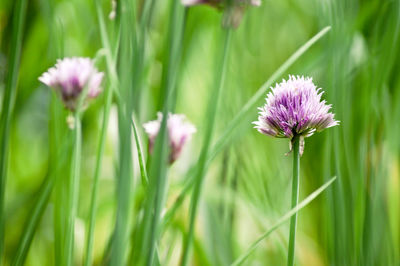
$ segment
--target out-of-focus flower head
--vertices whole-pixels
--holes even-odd
[[[117,1],[115,0],[111,0],[111,6],[112,8],[110,13],[109,14],[109,18],[110,20],[114,20],[117,14]]]
[[[83,103],[86,104],[89,100],[97,97],[101,91],[100,85],[104,75],[103,73],[98,71],[94,66],[94,62],[89,58],[84,58],[74,57],[72,58],[65,58],[61,60],[59,59],[54,67],[50,68],[47,72],[43,73],[39,78],[41,82],[54,89],[60,96],[65,106],[72,111],[75,111],[78,106],[78,101],[85,87],[87,87],[87,95]]]
[[[244,14],[245,10],[248,6],[261,6],[261,0],[181,0],[182,4],[186,6],[190,6],[199,5],[203,4],[211,6],[224,11],[223,19],[222,24],[225,27],[230,28],[228,27],[237,28],[241,21]]]
[[[168,116],[167,125],[168,134],[168,138],[170,149],[169,161],[171,165],[178,157],[181,153],[184,146],[191,138],[192,134],[196,133],[196,129],[194,125],[187,121],[185,115],[181,114],[171,114],[171,112]],[[149,152],[152,153],[153,151],[155,140],[159,132],[163,116],[162,112],[157,112],[157,120],[150,121],[142,125],[149,138]]]
[[[304,138],[312,135],[327,128],[335,126],[340,123],[334,119],[334,114],[330,112],[331,105],[326,104],[326,101],[321,99],[323,92],[314,85],[312,78],[300,76],[289,76],[288,81],[284,80],[271,89],[267,96],[265,105],[259,108],[259,114],[258,121],[253,122],[256,128],[260,133],[275,137],[292,139],[296,137],[300,137],[300,154],[302,154],[304,149]]]

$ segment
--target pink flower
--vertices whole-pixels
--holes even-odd
[[[65,106],[69,109],[73,111],[77,108],[78,100],[85,87],[88,89],[86,98],[84,102],[85,103],[90,99],[96,98],[101,91],[100,85],[104,75],[102,72],[98,72],[94,65],[93,61],[89,58],[82,58],[74,57],[72,58],[65,58],[61,60],[59,59],[54,67],[50,68],[47,72],[43,73],[39,78],[41,82],[54,89],[60,96]]]
[[[304,138],[312,135],[327,128],[338,125],[340,122],[334,119],[334,114],[330,112],[331,105],[326,104],[326,101],[321,99],[323,92],[314,85],[312,78],[300,76],[289,76],[289,80],[284,80],[275,86],[267,96],[265,105],[259,108],[259,114],[258,121],[253,122],[257,130],[263,134],[275,137],[292,139],[297,136],[300,137],[301,148],[304,148]]]
[[[168,138],[170,149],[169,161],[171,164],[178,158],[181,153],[184,146],[191,138],[192,134],[196,132],[196,128],[190,122],[186,121],[186,117],[182,114],[169,114],[167,122]],[[157,112],[157,120],[150,121],[142,125],[149,137],[149,152],[152,153],[153,151],[155,140],[159,132],[159,131],[163,116],[161,112]]]

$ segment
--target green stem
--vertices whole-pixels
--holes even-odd
[[[215,119],[219,99],[224,83],[224,79],[226,70],[227,60],[231,37],[231,29],[224,29],[224,43],[222,56],[216,77],[215,83],[216,89],[211,97],[207,112],[208,126],[205,135],[204,143],[198,163],[198,171],[195,180],[190,207],[190,216],[188,233],[184,241],[183,248],[182,266],[187,266],[189,255],[193,237],[194,226],[196,217],[198,204],[201,192],[202,185],[206,171],[206,164],[213,133],[214,129]]]
[[[133,52],[134,30],[136,26],[134,18],[134,9],[135,1],[124,0],[118,2],[119,14],[119,30],[120,30],[117,68],[119,81],[118,88],[121,96],[118,102],[118,123],[119,145],[119,160],[118,173],[116,185],[116,197],[117,199],[116,220],[114,228],[110,257],[110,264],[115,266],[126,265],[127,253],[129,242],[130,229],[132,214],[133,171],[131,143],[131,119],[135,98],[132,96],[139,87],[136,71],[141,71],[134,67],[134,73],[132,76],[132,62],[136,65]]]
[[[292,191],[292,195],[291,208],[297,207],[299,196],[299,181],[300,159],[299,149],[300,147],[300,140],[297,136],[292,139],[293,149],[293,170]],[[290,223],[289,247],[288,254],[288,266],[294,266],[295,244],[296,235],[297,219],[297,213],[292,216]]]
[[[103,123],[100,135],[99,146],[97,153],[95,171],[93,183],[91,200],[89,222],[88,235],[87,239],[86,248],[86,256],[85,260],[84,265],[87,266],[92,264],[92,256],[94,235],[95,221],[95,215],[97,207],[97,196],[98,192],[100,171],[104,152],[105,142],[107,134],[107,130],[112,99],[112,94],[113,88],[109,87],[106,92],[105,107],[103,117]]]
[[[176,79],[180,64],[180,60],[182,51],[182,44],[185,26],[185,17],[186,12],[182,5],[177,0],[171,3],[171,15],[169,23],[168,36],[169,36],[167,44],[169,52],[166,61],[165,71],[163,71],[163,80],[161,85],[164,97],[163,108],[163,120],[161,124],[159,133],[156,140],[153,153],[150,164],[148,192],[148,197],[145,204],[145,213],[140,234],[143,240],[140,245],[138,254],[142,254],[139,261],[143,260],[143,264],[148,265],[153,265],[158,263],[153,261],[157,256],[157,244],[159,237],[161,218],[161,211],[164,205],[165,196],[167,189],[168,180],[167,182],[168,142],[167,121],[169,111],[173,110],[173,105],[176,95]]]
[[[67,232],[65,240],[64,253],[66,256],[66,266],[73,265],[74,255],[74,225],[77,212],[79,189],[80,174],[81,152],[81,126],[79,112],[76,112],[74,116],[74,144],[72,157],[71,170],[71,175],[68,184],[69,193],[68,198],[68,203],[69,213],[67,225]]]
[[[102,14],[102,10],[100,1],[96,1],[96,8],[102,44],[106,51],[106,59],[107,69],[109,73],[110,79],[111,84],[106,91],[105,100],[105,105],[103,117],[103,123],[100,135],[99,146],[97,152],[95,172],[94,177],[92,191],[90,210],[89,219],[89,224],[87,241],[86,246],[86,255],[84,265],[87,266],[92,264],[92,259],[94,235],[95,221],[95,217],[97,206],[97,198],[99,182],[100,170],[102,162],[102,158],[104,153],[105,142],[107,134],[106,134],[108,125],[109,117],[112,102],[113,90],[115,92],[118,81],[117,75],[115,72],[114,62],[112,58],[110,45],[107,33],[105,29],[104,20]]]
[[[132,126],[134,134],[137,152],[138,156],[138,160],[140,169],[142,185],[145,187],[149,186],[148,185],[148,176],[146,168],[146,164],[144,159],[143,152],[139,135],[136,125],[135,121],[134,120],[136,119],[132,119]]]
[[[5,188],[7,176],[8,150],[10,128],[13,108],[17,93],[17,85],[18,71],[21,51],[23,30],[27,6],[27,0],[20,0],[16,3],[14,16],[9,58],[8,73],[6,79],[6,86],[5,84],[3,103],[1,112],[0,129],[1,138],[0,149],[0,264],[2,264],[4,245],[4,226],[5,222],[4,211]]]

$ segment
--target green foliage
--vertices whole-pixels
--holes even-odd
[[[4,249],[0,265],[62,265],[68,256],[66,227],[74,225],[73,265],[178,265],[185,262],[189,265],[284,265],[287,261],[289,228],[288,219],[298,214],[295,257],[295,265],[397,265],[400,261],[400,77],[400,2],[392,0],[262,1],[261,7],[247,7],[240,26],[226,35],[221,27],[222,13],[209,6],[183,7],[179,1],[120,1],[113,7],[112,1],[51,0],[23,1],[0,1],[0,89],[1,93],[0,154],[2,218],[5,232],[0,235]],[[289,150],[288,140],[265,137],[251,127],[268,88],[289,74],[312,76],[315,84],[325,91],[324,97],[332,106],[340,125],[306,139],[305,152],[301,159],[299,204],[291,210],[292,158],[283,155]],[[105,73],[103,92],[82,115],[82,151],[78,166],[73,169],[74,132],[65,124],[68,114],[52,90],[40,84],[37,78],[63,56],[84,56],[96,58],[97,68]],[[174,165],[168,166],[168,131],[164,120],[152,155],[148,154],[142,124],[155,118],[157,111],[183,113],[197,126],[197,132]],[[227,38],[230,45],[223,83],[223,48]],[[76,195],[76,219],[71,220],[70,201]],[[80,182],[70,185],[72,172],[79,170]],[[114,7],[116,16],[113,20],[108,17]]]

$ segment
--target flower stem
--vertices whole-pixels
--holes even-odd
[[[64,248],[66,257],[66,266],[73,265],[74,233],[74,229],[75,219],[77,212],[79,189],[80,172],[81,154],[81,126],[79,112],[76,112],[74,116],[74,144],[72,156],[71,169],[71,175],[68,184],[69,193],[68,198],[68,209],[69,215],[67,225],[67,232],[65,240],[65,244]]]
[[[297,207],[299,196],[299,181],[300,159],[300,155],[299,151],[300,145],[300,140],[297,136],[292,139],[293,151],[293,170],[292,191],[292,195],[291,208]],[[288,266],[294,266],[295,242],[296,237],[297,217],[297,213],[292,216],[290,223],[289,247],[288,254]]]

